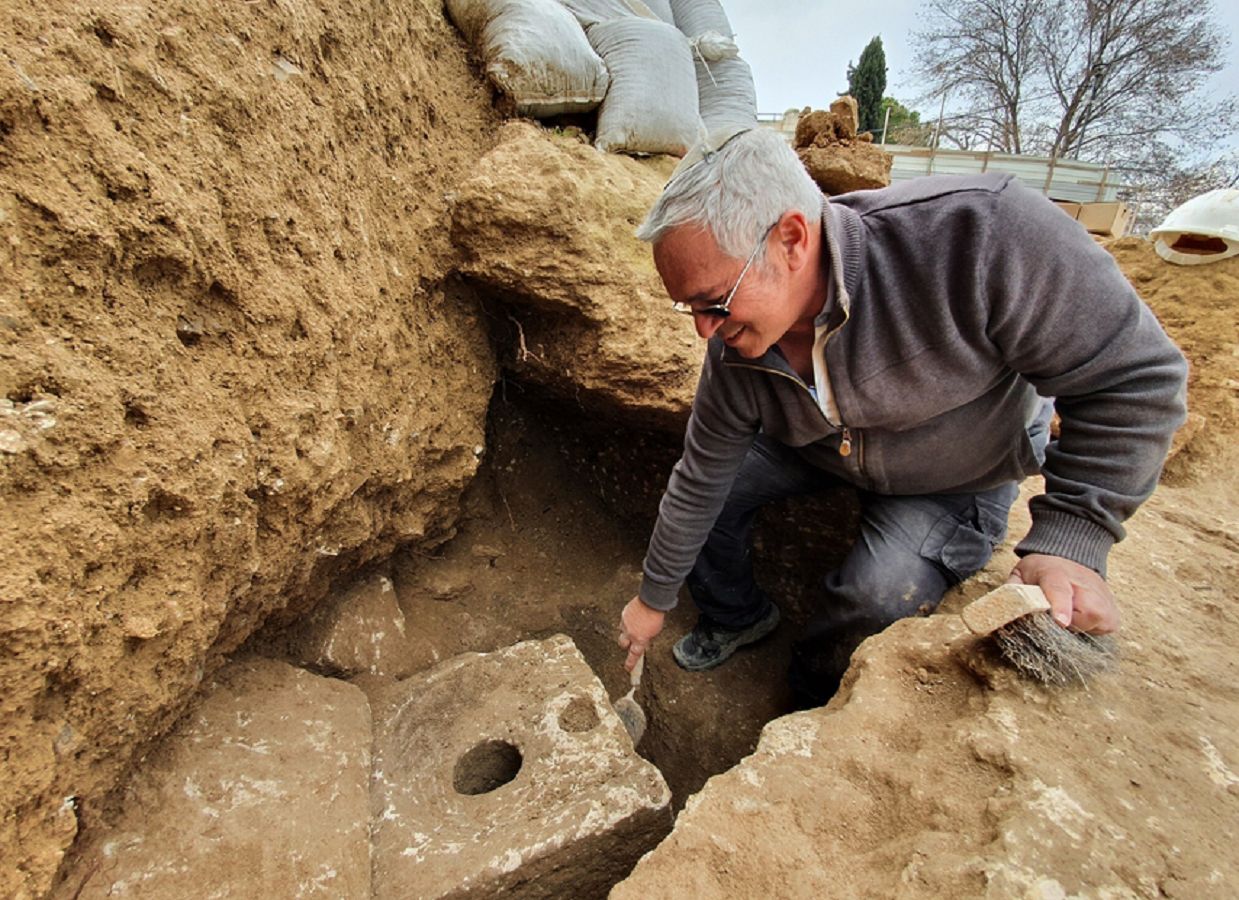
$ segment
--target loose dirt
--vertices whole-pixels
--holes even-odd
[[[1162,481],[1175,485],[1210,481],[1216,489],[1233,498],[1237,482],[1232,471],[1219,467],[1221,450],[1233,444],[1239,431],[1239,354],[1236,350],[1236,331],[1239,326],[1239,263],[1233,258],[1199,266],[1178,266],[1166,263],[1156,254],[1151,244],[1142,238],[1123,238],[1105,244],[1127,276],[1189,359],[1191,367],[1188,386],[1189,419],[1177,438]]]

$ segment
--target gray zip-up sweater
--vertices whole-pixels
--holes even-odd
[[[980,491],[1042,471],[1047,492],[1031,501],[1032,527],[1016,552],[1059,555],[1104,573],[1108,550],[1125,533],[1122,524],[1153,490],[1173,433],[1184,418],[1186,362],[1106,252],[1050,202],[1005,175],[930,177],[886,189],[839,196],[823,206],[823,264],[831,267],[831,290],[816,325],[845,318],[825,344],[826,374],[839,417],[832,423],[776,347],[757,360],[742,359],[716,336],[709,344],[686,434],[683,455],[672,472],[647,552],[640,598],[653,609],[670,609],[729,492],[733,479],[758,431],[798,449],[809,461],[868,491],[902,495]],[[1043,466],[1029,433],[1044,405],[1043,397],[1054,397],[1062,436],[1047,447]],[[850,455],[839,453],[843,438],[850,444]]]

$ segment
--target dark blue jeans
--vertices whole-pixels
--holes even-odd
[[[983,567],[1005,535],[1009,510],[1018,493],[1018,483],[1012,482],[981,493],[908,496],[884,496],[860,490],[861,520],[859,536],[841,567],[826,576],[816,614],[793,648],[789,677],[798,707],[822,705],[834,693],[856,647],[865,639],[900,618],[934,611],[946,590]],[[729,496],[686,582],[699,612],[725,628],[738,629],[752,624],[768,611],[770,602],[753,579],[749,535],[757,510],[770,502],[839,485],[838,479],[804,461],[794,450],[760,434],[739,472]]]

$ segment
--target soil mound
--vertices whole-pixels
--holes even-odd
[[[0,627],[0,740],[6,763],[0,794],[0,896],[42,895],[64,851],[144,743],[165,730],[218,661],[275,611],[304,609],[325,592],[334,574],[386,555],[399,543],[434,544],[452,532],[460,491],[476,471],[495,366],[476,299],[446,278],[456,256],[446,229],[448,192],[494,139],[490,100],[438,6],[278,3],[81,4],[54,0],[7,7],[0,31],[0,273],[0,542],[5,546]]]
[[[1178,266],[1161,260],[1148,240],[1133,237],[1115,240],[1106,245],[1129,280],[1191,362],[1188,387],[1189,419],[1177,438],[1163,476],[1166,483],[1183,484],[1214,476],[1230,482],[1233,473],[1218,468],[1223,449],[1234,442],[1239,426],[1239,333],[1239,257],[1199,266]]]

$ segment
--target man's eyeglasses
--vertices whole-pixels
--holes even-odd
[[[680,313],[690,315],[698,314],[724,318],[730,315],[729,307],[743,279],[765,245],[767,239],[777,224],[777,221],[765,230],[748,258],[735,283],[722,301],[704,306],[695,306],[690,303],[677,301],[673,303],[673,311]]]

